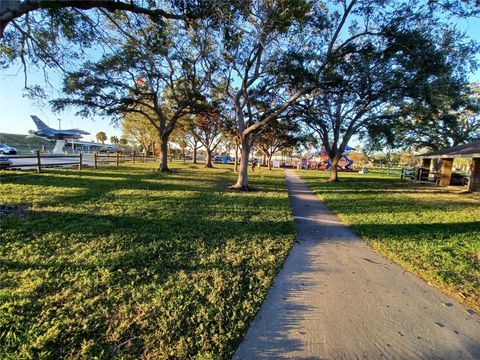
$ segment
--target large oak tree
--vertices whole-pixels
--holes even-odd
[[[237,182],[232,188],[243,190],[249,190],[248,171],[248,163],[255,134],[264,126],[278,118],[285,110],[299,98],[313,89],[313,85],[307,86],[290,93],[287,88],[277,81],[274,74],[279,55],[286,49],[301,25],[306,19],[311,8],[307,2],[302,0],[283,0],[267,1],[253,1],[249,10],[248,16],[239,16],[224,26],[222,41],[225,76],[230,85],[227,89],[232,104],[235,123],[235,132],[241,152],[240,164]],[[273,102],[269,103],[259,102],[260,98],[270,97],[269,92],[282,92],[285,96],[278,103]]]
[[[69,73],[65,80],[63,91],[67,96],[52,102],[56,110],[61,110],[68,106],[80,107],[79,114],[86,117],[92,114],[98,114],[120,120],[125,114],[134,113],[144,116],[157,130],[160,140],[160,150],[161,154],[159,171],[168,171],[168,140],[179,119],[193,113],[202,112],[214,79],[216,67],[213,42],[206,26],[193,29],[185,28],[174,23],[161,27],[142,16],[134,15],[116,19],[109,36],[109,51],[98,62],[86,62],[80,70]]]
[[[351,138],[406,115],[409,110],[408,104],[423,101],[437,81],[441,80],[443,84],[448,86],[455,83],[459,64],[464,66],[469,53],[474,47],[454,36],[455,30],[447,27],[440,19],[431,16],[427,8],[414,7],[410,4],[387,2],[372,2],[352,1],[344,2],[343,15],[338,15],[339,21],[347,21],[349,14],[352,16],[348,30],[340,31],[338,41],[330,42],[332,55],[318,76],[317,86],[307,99],[303,99],[295,104],[295,109],[299,117],[316,132],[331,161],[330,181],[338,181],[337,165]],[[313,42],[301,60],[320,63],[330,51],[318,46],[322,41]],[[334,32],[337,27],[334,20],[331,25],[324,26],[313,38]],[[451,61],[453,57],[461,60]]]

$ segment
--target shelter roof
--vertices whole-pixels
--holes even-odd
[[[423,154],[415,156],[422,159],[424,158],[429,159],[454,158],[480,158],[480,141],[475,141],[465,144],[451,147]]]

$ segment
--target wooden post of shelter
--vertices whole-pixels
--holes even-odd
[[[441,173],[440,177],[439,186],[449,186],[450,184],[451,177],[453,164],[453,158],[447,158],[441,160]]]
[[[36,151],[37,163],[37,173],[41,173],[41,162],[40,151],[38,150]]]
[[[431,159],[429,158],[426,158],[422,159],[422,169],[429,170],[430,170],[431,163]]]
[[[480,158],[472,158],[471,169],[471,174],[469,179],[468,190],[472,192],[480,190]]]

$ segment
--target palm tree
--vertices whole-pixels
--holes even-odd
[[[116,136],[112,136],[110,137],[110,141],[113,145],[117,145],[117,147],[120,141],[118,137]]]
[[[107,140],[107,136],[106,133],[101,131],[96,134],[96,140],[102,143],[102,145],[104,145],[106,140]]]

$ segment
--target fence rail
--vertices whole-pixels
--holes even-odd
[[[155,158],[148,157],[144,154],[139,155],[134,152],[131,154],[122,154],[118,153],[110,154],[103,154],[95,153],[89,156],[90,164],[86,164],[85,161],[86,156],[81,153],[77,155],[42,155],[38,150],[35,155],[18,155],[8,156],[9,159],[32,159],[32,163],[11,164],[5,168],[18,168],[35,167],[38,173],[42,172],[42,168],[46,168],[58,166],[71,165],[75,166],[80,170],[86,165],[93,165],[96,170],[99,165],[108,164],[114,164],[118,166],[123,163],[130,162],[134,163],[137,161],[144,163],[144,162],[154,160]],[[46,159],[68,159],[71,161],[67,161],[50,163],[45,162]]]
[[[33,159],[32,163],[16,164],[12,164],[7,167],[8,168],[36,167],[37,173],[41,173],[42,168],[46,168],[55,166],[72,165],[77,166],[80,171],[82,169],[83,161],[83,154],[75,155],[41,155],[39,150],[35,155],[28,156],[24,155],[20,155],[8,156],[9,159]],[[50,163],[42,162],[42,159],[53,159],[51,158],[58,159],[66,158],[71,159],[76,159],[78,160]]]
[[[94,168],[97,169],[99,164],[106,164],[115,163],[116,167],[120,165],[120,163],[131,162],[135,164],[137,158],[143,163],[147,161],[155,160],[155,157],[147,157],[146,154],[138,155],[134,150],[131,154],[122,154],[118,153],[110,154],[104,154],[94,153]]]

